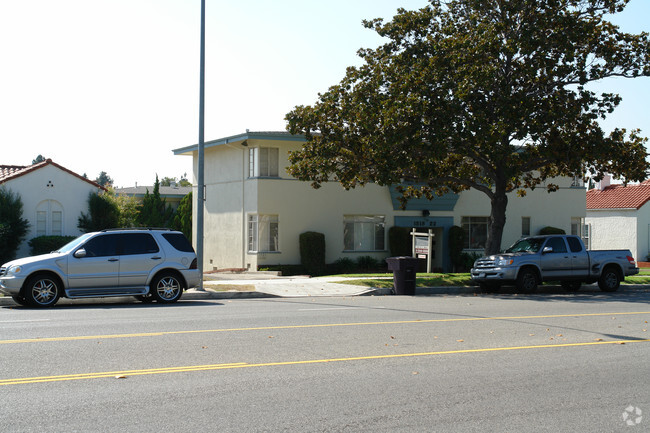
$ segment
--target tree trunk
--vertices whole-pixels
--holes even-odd
[[[505,186],[497,184],[494,195],[491,200],[491,212],[489,221],[488,234],[485,251],[486,256],[500,253],[502,237],[506,220],[506,211],[508,200],[505,190]]]

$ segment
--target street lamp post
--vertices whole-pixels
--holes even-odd
[[[203,243],[204,239],[204,219],[205,197],[204,153],[204,127],[205,83],[205,0],[201,0],[201,15],[200,38],[200,80],[199,115],[199,131],[198,154],[198,172],[197,217],[197,239],[196,243],[197,249],[197,261],[199,270],[203,273],[203,269],[204,247]],[[203,291],[203,278],[201,278],[198,290]]]

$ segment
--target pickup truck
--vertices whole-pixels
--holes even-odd
[[[630,250],[593,250],[587,251],[580,237],[568,235],[546,235],[522,238],[503,253],[477,259],[471,271],[472,282],[476,283],[484,290],[496,290],[502,285],[515,285],[518,291],[525,292],[535,291],[539,283],[547,281],[559,281],[564,289],[571,291],[579,290],[583,283],[591,284],[597,282],[601,290],[607,292],[616,291],[626,276],[638,274],[639,270]]]

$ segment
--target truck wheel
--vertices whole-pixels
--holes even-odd
[[[564,290],[569,291],[577,291],[581,288],[582,282],[580,281],[561,281],[561,286]]]
[[[515,283],[516,289],[520,292],[524,293],[528,293],[536,291],[538,283],[537,273],[532,269],[524,269],[519,272]]]
[[[605,268],[602,273],[598,281],[599,288],[605,292],[612,292],[617,291],[620,285],[621,278],[620,278],[619,273],[615,268],[610,266]]]

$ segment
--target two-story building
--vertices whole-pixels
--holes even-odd
[[[472,190],[457,194],[449,194],[431,201],[424,199],[410,201],[403,211],[400,207],[395,189],[372,184],[346,191],[337,182],[325,183],[318,189],[312,188],[309,182],[300,181],[287,174],[289,151],[301,149],[306,138],[283,132],[248,132],[207,142],[204,148],[205,197],[204,224],[204,270],[235,268],[255,270],[268,265],[300,264],[299,235],[307,231],[323,232],[326,242],[326,262],[331,263],[342,257],[372,256],[380,261],[389,256],[388,229],[393,226],[430,230],[434,237],[433,268],[451,270],[448,248],[448,230],[454,225],[463,227],[467,235],[465,250],[482,253],[487,236],[490,202],[485,194]],[[549,195],[543,187],[530,192],[522,199],[513,194],[509,197],[506,223],[502,244],[505,248],[523,235],[536,234],[544,226],[563,228],[568,233],[579,234],[585,217],[585,189],[581,182],[564,178],[553,180],[560,185],[560,190]],[[198,172],[198,144],[173,150],[176,155],[193,156],[195,179]]]

